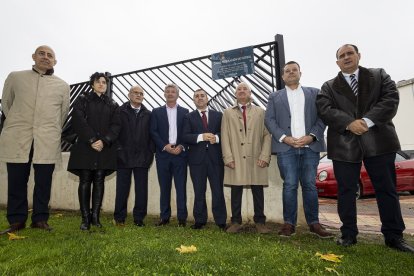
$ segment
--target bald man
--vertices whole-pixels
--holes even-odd
[[[33,162],[35,184],[34,188],[32,220],[31,227],[50,231],[51,227],[47,223],[49,216],[48,207],[52,181],[52,175],[56,164],[61,158],[61,131],[68,114],[69,106],[69,86],[66,82],[54,75],[54,67],[57,62],[53,49],[44,45],[38,47],[32,55],[34,64],[31,70],[19,71],[10,73],[5,82],[2,97],[2,108],[6,118],[0,138],[0,161],[6,162],[8,175],[8,192],[7,217],[10,227],[1,233],[14,232],[25,228],[28,215],[27,184]]]

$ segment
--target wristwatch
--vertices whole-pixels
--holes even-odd
[[[313,140],[313,142],[317,141],[317,139],[316,135],[315,135],[311,133],[308,135],[311,136]]]

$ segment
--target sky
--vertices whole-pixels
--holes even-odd
[[[19,0],[7,1],[0,1],[0,95],[7,75],[12,71],[31,69],[33,62],[31,56],[37,46],[47,44],[55,50],[58,62],[54,73],[70,84],[86,81],[93,72],[100,71],[118,74],[242,47],[273,41],[276,34],[283,34],[286,61],[295,60],[301,65],[302,76],[301,85],[320,88],[324,82],[334,77],[339,70],[336,64],[335,51],[345,43],[355,44],[360,48],[362,66],[384,68],[396,82],[414,78],[414,38],[412,29],[414,25],[414,1],[410,0],[351,0],[347,1],[331,0],[297,0],[293,1],[267,0],[211,0],[207,1],[193,0],[116,0],[66,0]]]

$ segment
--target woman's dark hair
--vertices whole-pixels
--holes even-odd
[[[89,83],[91,87],[92,87],[95,81],[95,80],[99,80],[101,77],[105,78],[105,79],[108,84],[109,80],[109,79],[104,73],[96,72],[90,76],[90,80]]]

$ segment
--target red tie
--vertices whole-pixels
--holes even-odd
[[[246,133],[246,106],[242,106],[241,109],[242,107],[243,113],[242,111],[243,115],[243,118],[245,131]]]
[[[201,119],[202,117],[202,120],[203,126],[205,130],[209,130],[208,129],[207,117],[205,113],[207,112],[205,111],[201,111],[202,115]]]

